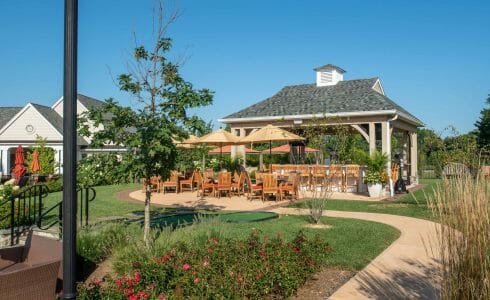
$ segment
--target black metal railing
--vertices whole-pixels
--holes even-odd
[[[58,202],[49,208],[44,209],[43,199],[49,194],[49,188],[44,185],[34,185],[16,195],[4,200],[0,204],[0,212],[2,209],[6,212],[0,216],[0,224],[6,224],[10,231],[10,241],[11,245],[18,244],[20,236],[34,225],[43,230],[48,230],[58,223],[60,237],[62,233],[62,201]],[[96,197],[96,191],[91,187],[77,189],[77,200],[79,204],[79,208],[77,212],[79,215],[80,227],[88,225],[89,215],[89,202],[93,201]],[[44,224],[47,220],[48,224]],[[57,213],[52,212],[57,210]]]

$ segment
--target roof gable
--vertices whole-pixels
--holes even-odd
[[[49,139],[56,140],[62,140],[62,121],[60,116],[55,111],[48,107],[36,104],[28,103],[25,107],[19,110],[17,114],[8,121],[0,130],[0,134],[3,140],[35,140],[36,135],[42,136]]]
[[[0,107],[0,129],[4,127],[14,116],[22,110],[22,107]]]

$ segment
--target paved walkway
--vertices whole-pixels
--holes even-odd
[[[426,249],[435,249],[436,235],[436,228],[437,224],[429,221],[408,217],[384,214],[358,212],[326,211],[326,216],[367,220],[386,224],[397,228],[401,233],[400,237],[362,270],[332,295],[329,299],[437,299],[439,288],[439,265],[437,255],[438,251],[431,251]],[[308,210],[289,208],[279,208],[272,211],[282,214],[309,214]]]

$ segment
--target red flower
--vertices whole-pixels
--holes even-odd
[[[182,268],[185,272],[186,271],[190,269],[191,268],[190,264],[186,263],[182,266]]]
[[[202,266],[203,265],[205,267],[207,267],[209,265],[209,261],[207,257],[204,259]]]
[[[214,238],[210,238],[209,240],[214,244],[218,244],[218,239]]]
[[[155,284],[153,282],[151,283],[150,284],[148,287],[149,290],[153,290],[155,288]]]
[[[196,284],[200,282],[200,279],[199,278],[195,278],[194,281],[195,285]]]
[[[134,272],[134,279],[137,283],[138,282],[141,280],[141,276],[139,272]]]
[[[128,300],[137,300],[138,298],[138,296],[134,294],[133,295],[129,295],[128,298]]]
[[[167,300],[167,298],[165,294],[160,294],[159,297],[160,300]]]

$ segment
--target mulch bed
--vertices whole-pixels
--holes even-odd
[[[334,267],[332,268],[324,268],[317,273],[301,287],[297,290],[297,294],[289,299],[295,300],[299,300],[303,299],[314,300],[326,299],[356,274],[356,272],[351,270],[346,270],[339,268]]]

